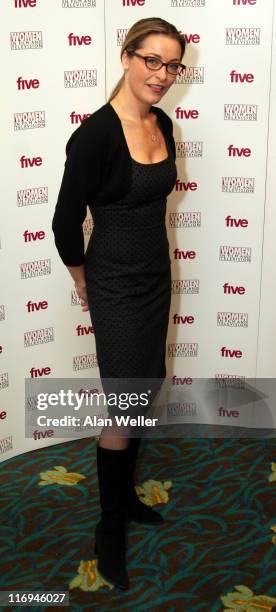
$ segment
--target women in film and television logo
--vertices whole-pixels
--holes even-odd
[[[37,260],[20,264],[21,279],[25,279],[35,277],[43,276],[47,275],[51,273],[51,259],[45,259],[43,260]]]
[[[87,354],[74,356],[73,359],[73,369],[74,371],[78,371],[84,369],[88,369],[98,367],[97,354],[95,353],[91,353],[93,354]]]
[[[0,374],[0,390],[7,388],[9,385],[9,379],[8,372],[3,372],[1,373]]]
[[[74,306],[81,305],[81,299],[78,295],[76,291],[77,290],[71,290],[71,295],[70,293],[71,301],[71,306]]]
[[[173,357],[171,358],[178,357],[197,357],[198,355],[198,343],[192,343],[186,342],[188,343],[182,342],[184,343],[176,343],[168,344],[168,357]]]
[[[254,193],[255,183],[255,178],[251,177],[222,177],[222,181],[221,188],[222,192],[231,193]]]
[[[251,247],[232,246],[228,245],[221,245],[219,248],[219,261],[242,262],[251,262],[251,254],[252,250]]]
[[[204,67],[202,66],[187,66],[185,70],[181,73],[177,75],[175,81],[175,85],[190,84],[204,84]]]
[[[260,45],[260,28],[256,27],[226,27],[226,45]]]
[[[173,279],[171,284],[172,290],[172,294],[198,294],[199,292],[199,287],[200,283],[199,279]]]
[[[220,388],[231,387],[244,388],[245,386],[245,376],[238,375],[236,374],[216,373],[214,376],[215,386]]]
[[[202,157],[203,155],[203,141],[177,141],[175,142],[176,146],[176,157],[179,158],[193,158]]]
[[[182,212],[173,212],[169,213],[169,228],[179,228],[183,227],[187,228],[192,227],[201,227],[201,212],[195,211],[196,212],[188,211],[184,211]]]
[[[70,70],[64,71],[64,87],[67,88],[88,87],[92,87],[97,86],[97,69],[78,69],[76,70]]]
[[[96,6],[96,0],[62,0],[62,8],[95,8]]]
[[[9,436],[0,440],[0,454],[3,454],[8,451],[13,449],[13,440],[12,436]]]
[[[258,106],[253,104],[224,104],[224,120],[250,121],[257,121]]]
[[[42,31],[18,31],[16,32],[10,32],[10,40],[11,50],[42,49],[43,47]]]
[[[217,326],[243,327],[248,327],[248,313],[238,312],[223,312],[221,311],[217,313]]]
[[[47,185],[42,187],[38,187],[22,189],[17,191],[17,206],[20,207],[31,205],[39,204],[48,203],[48,189]]]
[[[28,347],[36,345],[38,345],[54,341],[54,331],[53,327],[48,327],[50,328],[45,328],[36,330],[32,330],[24,333],[24,347]]]
[[[45,111],[28,111],[24,112],[20,112],[14,113],[14,130],[21,130],[30,129],[43,128],[46,126],[45,119]]]
[[[184,8],[184,7],[188,8],[205,7],[205,0],[171,0],[170,5],[173,8]]]

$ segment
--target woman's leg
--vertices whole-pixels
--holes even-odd
[[[121,428],[117,427],[115,426],[107,426],[103,427],[100,438],[99,445],[103,448],[117,450],[125,449],[129,447],[129,436],[125,435],[126,436],[121,436]]]
[[[128,589],[129,581],[126,566],[126,495],[128,479],[128,448],[120,449],[105,448],[97,444],[97,467],[101,512],[101,519],[96,527],[95,536],[95,552],[98,556],[98,570],[103,577],[115,585],[122,589]]]

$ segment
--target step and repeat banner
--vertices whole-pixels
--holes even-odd
[[[65,145],[72,132],[105,102],[122,73],[120,58],[121,45],[128,30],[135,21],[147,17],[161,17],[174,24],[186,40],[186,52],[183,61],[187,66],[160,104],[173,120],[177,154],[178,177],[167,204],[167,228],[172,269],[172,298],[167,344],[167,376],[173,387],[175,415],[181,422],[276,429],[276,410],[268,398],[275,370],[275,342],[273,264],[275,246],[273,201],[276,141],[271,126],[275,125],[275,96],[276,66],[273,60],[275,17],[273,0],[74,0],[3,0],[0,11],[1,21],[2,93],[1,151],[2,181],[0,247],[1,290],[0,307],[0,460],[64,439],[54,438],[52,429],[39,428],[34,437],[25,437],[25,412],[35,409],[35,396],[25,392],[25,381],[66,380],[97,379],[99,375],[93,328],[89,313],[83,313],[71,278],[55,248],[51,224],[65,161]],[[250,386],[258,377],[269,380],[260,393],[262,410],[251,403],[231,403],[231,389]],[[191,398],[193,385],[199,379],[213,381],[228,394],[215,394],[206,411],[202,402],[183,401],[185,394]],[[83,228],[86,245],[93,230],[93,219],[88,213]],[[176,405],[178,391],[183,402]]]

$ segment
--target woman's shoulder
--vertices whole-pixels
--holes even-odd
[[[91,147],[91,143],[95,141],[99,147],[104,143],[107,137],[114,134],[118,128],[117,123],[114,117],[114,113],[111,112],[109,103],[106,103],[94,111],[74,130],[69,139],[66,146],[67,153],[73,143],[78,143],[78,145],[84,147],[88,146]]]
[[[151,109],[157,116],[158,120],[163,124],[165,129],[167,128],[170,131],[172,131],[173,127],[173,125],[171,117],[161,108],[156,106],[152,106]]]
[[[114,124],[114,114],[112,111],[111,105],[107,102],[97,109],[91,113],[91,115],[83,121],[82,125],[85,129],[89,130],[91,129],[98,130],[109,129],[110,125]]]

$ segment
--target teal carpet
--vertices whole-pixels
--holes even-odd
[[[154,506],[163,514],[165,521],[161,526],[153,527],[128,523],[128,566],[130,590],[123,592],[107,584],[97,572],[97,559],[93,552],[94,530],[100,516],[96,469],[96,439],[86,438],[30,452],[0,463],[1,498],[0,557],[0,590],[70,591],[70,611],[78,612],[95,610],[102,612],[114,611],[215,612],[227,610],[254,612],[269,612],[276,609],[276,457],[275,440],[219,438],[189,438],[146,440],[142,442],[137,465],[137,491],[144,503]],[[49,606],[28,606],[3,608],[3,610],[54,610]],[[69,610],[58,605],[58,610]]]

